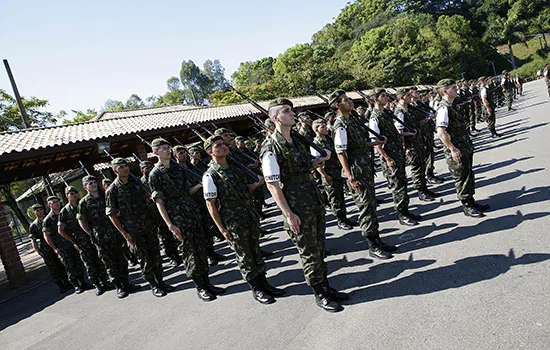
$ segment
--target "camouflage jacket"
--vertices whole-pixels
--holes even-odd
[[[381,135],[386,137],[388,142],[384,145],[384,149],[389,156],[395,161],[399,161],[404,158],[404,152],[402,138],[395,127],[393,119],[389,111],[382,112],[375,108],[371,114],[371,118],[377,122]]]
[[[333,177],[340,177],[342,169],[335,151],[334,142],[332,138],[328,135],[323,139],[317,135],[313,140],[313,142],[321,147],[330,151],[331,153],[331,157],[325,164],[324,168],[326,173]]]
[[[73,207],[69,202],[60,210],[58,221],[58,225],[65,228],[66,232],[69,236],[77,241],[82,238],[89,238],[88,234],[82,229],[78,222],[77,217],[78,206]]]
[[[80,200],[77,211],[77,219],[82,220],[87,222],[92,232],[96,239],[100,237],[105,237],[110,235],[119,236],[119,234],[111,223],[109,218],[106,214],[105,207],[106,209],[106,201],[105,196],[101,194],[96,197],[88,194]]]
[[[61,237],[58,232],[58,225],[59,215],[54,213],[55,212],[51,211],[44,219],[42,223],[42,232],[49,232],[52,240],[59,250],[61,249],[69,243]]]
[[[446,131],[451,137],[451,141],[453,145],[463,152],[473,152],[473,145],[471,141],[470,137],[468,133],[468,121],[461,118],[457,113],[454,107],[447,100],[443,99],[439,105],[438,110],[446,106],[448,113],[448,126],[446,127]]]
[[[420,130],[419,116],[416,115],[412,110],[408,108],[406,109],[399,105],[397,105],[393,113],[397,116],[400,112],[404,114],[404,123],[411,126],[417,130],[417,134],[414,136],[409,136],[403,137],[406,149],[410,149],[414,150],[420,148],[422,144],[422,138]],[[403,131],[408,131],[407,129]]]

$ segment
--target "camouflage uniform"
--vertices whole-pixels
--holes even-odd
[[[427,190],[426,181],[426,172],[424,158],[425,160],[423,145],[423,137],[419,120],[424,119],[424,115],[415,112],[398,105],[395,109],[395,116],[403,112],[404,118],[404,123],[411,126],[417,130],[417,134],[414,136],[410,136],[404,137],[405,148],[409,151],[408,161],[410,166],[413,186],[420,192],[424,192]]]
[[[157,281],[162,281],[162,262],[158,245],[157,228],[155,227],[154,214],[150,205],[150,201],[148,193],[139,179],[130,177],[127,183],[123,183],[118,177],[106,191],[106,214],[110,216],[112,214],[118,214],[122,225],[124,229],[131,237],[136,249],[135,253],[139,260],[143,278],[153,286],[157,286]]]
[[[230,232],[234,240],[233,249],[235,251],[236,259],[243,277],[249,283],[259,276],[265,276],[266,270],[266,266],[261,255],[259,243],[260,229],[259,217],[256,212],[249,209],[252,202],[252,197],[248,189],[246,182],[248,179],[244,172],[238,168],[230,165],[227,169],[212,160],[206,173],[210,175],[216,187],[217,193],[205,193],[205,198],[216,198],[218,202],[219,211],[225,228]]]
[[[443,99],[438,108],[438,112],[441,108],[446,107],[448,112],[448,125],[445,132],[450,135],[452,144],[461,152],[461,163],[456,163],[453,159],[450,150],[446,147],[444,152],[447,164],[452,176],[455,181],[455,186],[458,198],[462,202],[464,206],[472,207],[474,203],[475,184],[474,175],[472,168],[473,162],[473,154],[474,152],[473,145],[468,134],[467,121],[460,118],[451,104],[447,100]]]
[[[434,178],[435,176],[434,172],[435,168],[435,162],[434,139],[434,135],[436,131],[435,121],[431,120],[420,126],[420,131],[422,135],[423,145],[423,157],[425,165],[425,172],[426,178]],[[414,102],[413,105],[417,105]]]
[[[341,149],[339,145],[335,145],[335,149],[337,153],[346,152],[348,162],[351,173],[354,179],[360,181],[360,194],[356,192],[347,181],[348,188],[351,193],[359,212],[358,221],[363,235],[368,238],[373,238],[378,237],[379,225],[376,210],[377,203],[375,195],[374,172],[372,147],[368,147],[369,137],[361,128],[360,121],[352,117],[345,119],[342,115],[338,115],[334,121],[333,129],[335,134],[340,127],[346,129],[348,143],[346,149]]]
[[[391,170],[385,161],[381,162],[383,173],[389,184],[390,189],[392,189],[392,195],[395,209],[399,214],[408,215],[409,198],[407,190],[407,178],[405,168],[405,155],[402,140],[397,131],[392,120],[392,117],[388,115],[389,112],[382,112],[378,109],[374,109],[370,118],[377,122],[381,135],[387,137],[387,141],[383,148],[389,157],[395,161],[395,171]]]
[[[110,277],[115,285],[126,284],[128,281],[128,266],[124,254],[125,241],[112,224],[105,213],[105,197],[101,194],[96,197],[88,194],[80,200],[78,207],[77,219],[86,221],[91,229],[94,240],[97,244],[99,251],[99,255],[105,266]]]
[[[99,257],[98,251],[91,238],[80,226],[77,219],[77,208],[68,203],[61,210],[59,214],[58,223],[59,226],[64,228],[66,232],[78,247],[79,249],[80,256],[85,265],[88,275],[88,276],[94,285],[100,285],[106,278],[107,273],[105,267]]]
[[[503,89],[504,96],[505,98],[505,102],[507,106],[508,110],[512,109],[513,95],[513,90],[514,86],[513,82],[509,79],[505,77],[502,80],[501,85],[504,85],[505,90]]]
[[[289,236],[298,249],[307,283],[312,287],[321,286],[327,281],[327,267],[324,260],[325,244],[325,231],[326,227],[324,206],[321,201],[320,193],[311,173],[313,171],[312,160],[308,147],[295,137],[291,142],[287,142],[280,132],[276,131],[265,140],[262,149],[262,160],[267,152],[272,152],[276,158],[280,168],[280,181],[284,184],[282,190],[290,209],[301,219],[300,233],[296,234],[291,230],[286,219],[284,225]],[[266,177],[267,182],[274,180]]]
[[[155,226],[160,243],[161,247],[163,248],[166,255],[169,258],[173,261],[179,261],[179,255],[178,248],[179,244],[177,240],[174,236],[169,230],[155,206],[154,203],[151,203],[152,212],[154,216]],[[140,180],[150,191],[148,180],[145,176],[142,176]]]
[[[332,154],[331,158],[327,161],[325,163],[324,169],[327,174],[332,177],[332,185],[322,184],[322,188],[325,193],[333,213],[336,217],[339,223],[347,221],[347,214],[343,189],[344,187],[344,181],[342,177],[342,169],[338,160],[334,146],[334,143],[331,137],[327,135],[325,140],[317,136],[314,138],[313,142],[324,149],[330,150]]]
[[[57,255],[53,250],[47,243],[44,238],[43,233],[43,222],[36,218],[29,227],[29,237],[36,240],[38,244],[39,253],[44,260],[45,264],[48,269],[51,276],[54,282],[58,282],[60,281],[67,280],[67,275],[64,267],[62,263]]]
[[[201,213],[189,193],[189,185],[187,172],[184,167],[177,163],[174,159],[170,159],[170,167],[166,167],[160,162],[156,163],[154,168],[149,175],[149,184],[152,191],[152,199],[158,198],[163,200],[167,212],[173,224],[180,229],[184,240],[180,245],[180,249],[187,275],[190,278],[200,287],[202,283],[202,278],[208,275],[207,244],[205,229],[202,224]]]
[[[79,286],[84,280],[84,271],[83,266],[77,251],[74,246],[60,236],[58,232],[58,224],[59,216],[52,211],[45,217],[43,223],[43,232],[49,232],[52,240],[61,253],[61,260],[65,268],[69,280],[73,286]]]

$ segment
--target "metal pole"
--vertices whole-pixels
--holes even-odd
[[[494,63],[494,61],[491,61],[492,67],[494,72],[494,76],[496,76],[497,75]]]
[[[4,59],[3,61],[8,75],[14,92],[15,98],[17,102],[22,118],[24,124],[26,128],[30,128],[31,126],[25,111],[20,95],[18,90],[12,73],[7,59]]]

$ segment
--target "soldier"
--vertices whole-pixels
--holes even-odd
[[[122,158],[116,158],[111,163],[114,171],[117,176],[115,180],[106,192],[106,213],[116,228],[126,241],[129,247],[138,257],[143,278],[151,285],[153,296],[162,297],[175,289],[163,281],[161,256],[158,247],[158,242],[152,209],[149,203],[149,193],[140,180],[132,176],[126,160]]]
[[[84,271],[83,266],[77,251],[74,246],[62,238],[58,233],[58,223],[61,204],[59,198],[55,196],[49,196],[47,199],[47,203],[50,210],[49,214],[44,218],[43,225],[43,231],[45,239],[48,244],[52,249],[60,258],[65,268],[69,280],[75,289],[76,294],[82,293],[90,287],[84,280]]]
[[[151,197],[155,202],[159,212],[170,231],[181,241],[180,248],[187,275],[195,284],[198,297],[204,301],[212,301],[219,295],[225,293],[225,289],[213,286],[209,281],[208,271],[206,231],[202,223],[201,214],[191,195],[199,190],[202,185],[200,183],[192,187],[189,186],[187,173],[184,168],[171,158],[171,146],[169,142],[158,137],[151,143],[154,153],[159,159],[149,177],[149,182],[152,192]]]
[[[263,304],[270,304],[275,302],[274,296],[284,296],[284,290],[275,288],[269,284],[266,278],[266,266],[262,257],[259,244],[260,228],[260,220],[255,211],[251,211],[252,198],[251,193],[264,184],[264,179],[258,176],[258,181],[247,185],[248,179],[242,170],[231,164],[226,160],[229,150],[221,136],[212,136],[204,142],[204,149],[211,155],[212,159],[208,169],[203,176],[204,194],[208,210],[218,229],[228,241],[235,252],[237,262],[242,275],[252,290],[253,298]]]
[[[116,230],[105,213],[105,196],[104,192],[99,190],[98,179],[90,175],[83,178],[83,186],[87,193],[79,202],[76,216],[82,229],[93,238],[96,243],[99,250],[99,254],[116,289],[118,298],[123,298],[127,296],[129,292],[135,290],[135,286],[129,283],[128,278],[128,265],[124,255],[124,250],[125,242]]]
[[[108,187],[112,184],[113,181],[112,180],[108,178],[104,178],[101,183],[103,190],[106,191]]]
[[[462,119],[456,112],[453,106],[453,102],[456,97],[456,85],[454,81],[450,79],[444,79],[439,82],[437,87],[443,98],[437,110],[437,115],[436,124],[438,128],[438,134],[445,147],[445,157],[450,171],[454,180],[458,198],[462,202],[464,215],[474,217],[484,217],[483,210],[487,210],[490,206],[476,203],[474,199],[475,188],[474,175],[472,168],[473,160],[473,145],[468,134],[467,121]]]
[[[331,208],[332,212],[336,217],[339,229],[346,230],[351,230],[355,224],[348,219],[343,189],[344,185],[341,174],[342,169],[337,157],[333,156],[323,164],[315,168],[320,175],[322,182],[322,189],[325,193]],[[336,155],[333,139],[328,134],[328,128],[324,119],[318,119],[313,122],[312,126],[316,136],[313,141],[322,148],[330,150],[331,154]],[[313,149],[310,150],[315,157],[321,156]]]
[[[546,64],[544,68],[543,75],[544,78],[547,85],[548,93],[550,98],[550,64]]]
[[[487,86],[485,76],[479,79],[481,84],[480,96],[482,104],[485,108],[487,115],[487,127],[491,134],[493,138],[500,137],[503,135],[497,133],[495,127],[496,122],[495,109],[496,107],[492,97],[489,92],[488,86]]]
[[[503,76],[501,80],[501,86],[505,97],[507,108],[508,106],[508,111],[513,111],[512,105],[513,97],[513,82],[511,81],[509,73],[505,70],[502,73]]]
[[[80,227],[77,218],[77,212],[79,199],[79,193],[75,187],[69,186],[64,191],[69,202],[60,210],[58,221],[58,230],[60,235],[76,247],[85,266],[89,277],[96,289],[96,295],[99,296],[112,287],[107,281],[107,273],[105,267],[100,259],[96,246],[94,245],[93,238]]]
[[[312,122],[311,118],[307,112],[300,112],[298,115],[299,124],[296,127],[297,131],[302,135],[309,139],[312,142],[315,137],[315,133],[312,129]]]
[[[369,142],[368,135],[361,125],[363,121],[352,116],[353,103],[343,90],[338,90],[329,95],[329,106],[336,111],[336,118],[334,122],[334,147],[347,180],[348,187],[358,208],[361,231],[369,246],[369,255],[379,259],[388,259],[392,257],[391,252],[396,251],[396,247],[386,244],[380,239],[378,218],[376,212],[377,203],[374,191],[374,173],[373,152],[368,150],[386,140]]]
[[[423,154],[423,136],[421,130],[421,126],[429,121],[431,117],[424,115],[422,120],[409,109],[409,105],[411,101],[411,95],[408,88],[399,88],[396,93],[398,100],[398,104],[395,109],[394,113],[398,119],[408,125],[410,125],[418,131],[415,136],[402,136],[403,144],[405,148],[405,155],[410,165],[413,186],[417,189],[420,201],[431,202],[439,195],[427,189],[427,183],[425,175],[425,158]],[[405,135],[405,129],[404,125],[396,121],[394,125],[401,135]]]
[[[157,234],[163,249],[170,262],[169,263],[169,267],[176,267],[182,264],[182,261],[178,251],[178,243],[171,232],[167,228],[157,210],[154,207],[152,211],[153,212],[157,231]],[[145,186],[149,188],[148,176],[153,169],[153,163],[147,160],[145,160],[140,162],[140,168],[142,176],[140,180]]]
[[[209,160],[204,159],[203,154],[203,150],[198,146],[193,146],[189,148],[189,152],[191,156],[190,162],[198,168],[203,172],[207,169]]]
[[[292,102],[287,99],[280,98],[271,102],[268,110],[269,116],[276,125],[276,131],[265,140],[262,149],[262,168],[268,188],[285,217],[285,228],[293,243],[297,246],[302,263],[306,281],[312,288],[315,294],[316,304],[325,310],[331,312],[337,312],[343,309],[337,300],[344,300],[348,298],[346,294],[338,292],[328,284],[327,269],[324,259],[325,245],[325,216],[324,209],[317,186],[311,174],[313,167],[331,157],[328,151],[326,157],[321,157],[312,161],[309,149],[306,144],[291,131],[295,121]],[[279,185],[279,181],[283,184],[283,188]]]
[[[383,159],[381,163],[383,173],[388,182],[391,189],[395,210],[397,211],[400,224],[410,226],[418,225],[418,221],[421,217],[410,212],[408,208],[409,204],[409,197],[407,191],[407,179],[405,169],[405,153],[403,149],[402,136],[409,137],[416,137],[416,132],[399,133],[395,127],[391,113],[393,112],[383,109],[387,102],[387,92],[383,89],[375,89],[373,96],[375,105],[369,121],[369,127],[387,138],[387,140],[384,146],[378,144],[374,147]],[[372,141],[377,141],[374,137]]]
[[[35,218],[29,227],[29,236],[31,239],[33,247],[38,254],[43,258],[46,266],[53,280],[58,286],[61,293],[67,292],[71,287],[67,278],[64,266],[57,255],[47,243],[44,238],[43,231],[43,222],[45,217],[44,208],[41,204],[34,204],[30,207],[35,217]]]

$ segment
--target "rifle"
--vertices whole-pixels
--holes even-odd
[[[55,190],[53,186],[50,181],[48,176],[44,176],[43,179],[43,180],[47,189],[48,187],[49,189],[53,196],[54,194],[55,196]]]
[[[233,161],[238,167],[242,169],[245,173],[251,177],[256,181],[258,181],[258,175],[241,163],[236,160],[235,158],[228,154],[227,157]],[[195,129],[188,124],[184,121],[182,119],[182,123],[193,132],[200,138],[204,141],[207,139]]]
[[[413,127],[400,120],[392,111],[385,108],[384,107],[385,112],[386,110],[390,116],[397,122],[403,126],[407,129],[412,133],[417,133],[417,130]],[[387,96],[391,98],[392,101],[395,101],[396,99],[395,97],[388,93],[387,92]],[[367,96],[358,90],[356,91],[362,96]],[[371,86],[375,88],[377,88],[372,85]]]
[[[190,159],[191,155],[185,146],[177,137],[173,137],[174,140],[183,147],[184,151],[186,154],[188,158],[186,162],[186,163],[188,167],[192,167],[198,173],[195,175],[201,176],[203,176],[198,174],[203,174],[203,171],[191,162]],[[188,171],[192,172],[191,170]]]
[[[62,181],[65,185],[67,187],[69,187],[70,186],[68,182],[65,180],[61,174],[59,174],[60,177]]]
[[[308,139],[294,130],[291,130],[291,136],[293,136],[317,151],[322,157],[326,157],[327,155],[326,151],[313,142]],[[229,87],[239,95],[262,113],[269,117],[269,114],[267,110],[251,99],[246,95],[235,89],[233,86],[229,85]]]
[[[248,155],[243,152],[239,151],[241,150],[237,150],[234,152],[239,152],[246,158],[254,163],[258,161],[259,159],[253,157]],[[197,124],[197,125],[211,136],[215,135],[205,127]],[[212,123],[212,124],[216,129],[216,125]]]
[[[325,117],[320,115],[321,114],[318,114],[308,109],[305,111],[313,115],[318,118],[323,120],[326,121]]]
[[[103,172],[103,168],[102,170],[101,168],[100,173],[104,179],[108,179],[108,178]]]
[[[328,106],[329,104],[329,100],[327,98],[316,91],[310,86],[304,85],[303,87],[305,88],[316,96],[323,100]]]

